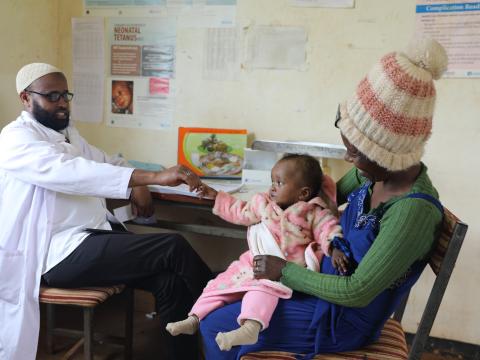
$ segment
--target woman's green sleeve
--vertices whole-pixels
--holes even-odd
[[[424,200],[408,198],[398,201],[389,208],[382,218],[379,233],[375,241],[354,272],[351,276],[341,276],[321,274],[288,262],[282,272],[281,282],[294,290],[310,294],[336,304],[353,307],[363,307],[370,303],[376,296],[404,274],[414,262],[427,256],[434,242],[436,230],[442,219],[442,215],[434,205]],[[328,257],[324,261],[331,261]]]

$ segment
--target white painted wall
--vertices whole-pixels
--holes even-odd
[[[10,0],[1,0],[0,5],[0,58],[0,107],[2,115],[0,119],[0,126],[2,127],[17,117],[22,106],[16,92],[15,81],[16,74],[20,67],[27,63],[39,61],[57,63],[59,46],[58,37],[58,0],[24,0],[20,1]]]
[[[111,128],[101,124],[97,125],[78,123],[80,130],[92,143],[110,152],[121,152],[129,158],[172,165],[176,159],[176,126],[245,127],[258,139],[305,140],[340,143],[339,135],[332,125],[338,102],[343,100],[353,92],[358,82],[378,58],[388,51],[402,49],[413,34],[415,0],[357,0],[355,9],[340,10],[293,8],[288,5],[288,0],[238,0],[238,23],[243,32],[249,32],[254,25],[278,25],[305,26],[308,36],[307,70],[303,71],[242,70],[239,82],[205,81],[201,78],[204,30],[183,29],[178,32],[177,73],[179,88],[174,128],[167,131],[153,131]],[[445,204],[470,226],[467,238],[432,332],[435,336],[480,344],[480,313],[476,304],[480,296],[479,277],[476,262],[480,255],[480,226],[476,219],[479,196],[478,183],[480,171],[474,156],[480,152],[480,126],[477,118],[480,99],[480,80],[449,79],[437,82],[438,98],[433,134],[424,159]],[[8,0],[1,3],[0,24],[4,34],[11,34],[17,41],[2,37],[2,56],[0,60],[0,105],[3,111],[1,123],[5,124],[15,116],[19,109],[14,90],[14,79],[17,69],[25,62],[36,60],[55,62],[71,76],[71,17],[82,16],[82,0],[52,0],[20,1]],[[407,312],[404,324],[407,330],[413,331],[420,317],[426,293],[434,278],[427,272],[416,287]]]

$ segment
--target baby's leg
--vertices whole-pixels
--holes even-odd
[[[261,329],[261,324],[255,320],[251,320],[247,319],[238,329],[225,333],[219,332],[215,339],[221,351],[229,351],[233,346],[255,344],[258,340],[258,335]]]
[[[192,308],[187,319],[180,321],[167,324],[166,329],[173,337],[182,334],[192,335],[197,332],[199,327],[199,321],[211,312],[225,305],[225,304],[235,302],[241,298],[241,293],[232,293],[234,294],[229,294],[210,296],[203,294],[201,295]]]
[[[245,293],[242,302],[241,313],[237,320],[241,325],[238,329],[225,333],[217,333],[216,341],[220,349],[226,351],[230,350],[232,346],[253,344],[257,342],[260,331],[268,327],[272,315],[278,303],[278,297],[261,291],[249,291]]]
[[[255,320],[261,324],[263,330],[267,328],[274,312],[278,304],[279,299],[277,296],[261,291],[249,291],[244,294],[242,301],[241,312],[237,320],[241,325],[245,319]]]
[[[192,335],[196,333],[199,328],[199,318],[194,314],[189,316],[185,319],[181,321],[166,324],[166,329],[172,336],[176,336],[181,334]]]

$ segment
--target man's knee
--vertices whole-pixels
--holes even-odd
[[[181,234],[175,233],[171,233],[166,239],[167,242],[169,247],[169,251],[171,251],[175,257],[176,255],[180,256],[185,256],[185,255],[190,253],[194,253],[194,250],[189,243]]]
[[[169,234],[169,240],[174,244],[178,246],[190,246],[188,242],[183,235],[182,235],[178,233],[173,233]]]

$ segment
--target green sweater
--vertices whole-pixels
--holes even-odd
[[[362,307],[367,305],[379,294],[405,273],[414,262],[424,258],[429,254],[435,239],[436,230],[442,219],[442,214],[431,202],[416,198],[408,198],[396,201],[404,196],[400,196],[391,199],[387,203],[378,205],[382,206],[395,202],[385,213],[382,218],[378,235],[375,241],[354,272],[351,276],[337,276],[318,273],[288,262],[282,271],[281,282],[292,289],[313,295],[333,303],[351,307]],[[357,169],[353,167],[338,183],[339,203],[344,202],[347,195],[364,183],[366,179],[359,176]],[[427,168],[422,163],[422,171],[411,189],[411,193],[425,193],[438,198],[438,194],[427,175]]]

